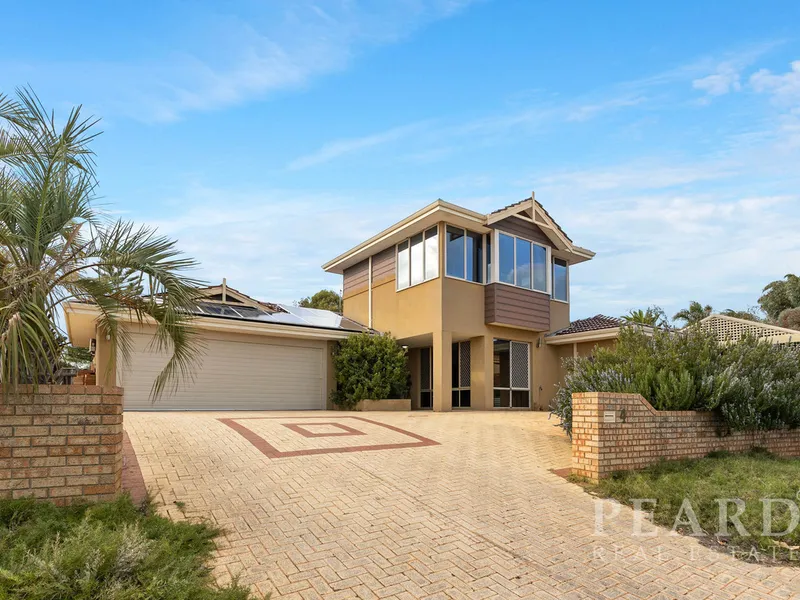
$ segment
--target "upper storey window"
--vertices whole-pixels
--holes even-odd
[[[446,276],[453,277],[479,283],[483,283],[484,256],[483,235],[447,224],[446,229]]]
[[[498,278],[500,282],[548,293],[548,252],[547,248],[526,239],[504,233],[498,233]]]
[[[557,258],[553,258],[553,272],[552,276],[553,286],[553,299],[567,302],[569,301],[568,294],[568,264],[566,260]]]
[[[428,280],[438,278],[439,268],[438,227],[434,226],[424,232],[411,237],[397,245],[396,275],[397,289],[401,290]]]

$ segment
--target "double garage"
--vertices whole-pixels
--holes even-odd
[[[212,332],[203,332],[204,349],[195,370],[193,380],[179,385],[177,390],[164,396],[154,404],[151,399],[152,384],[167,362],[165,354],[153,352],[152,334],[142,333],[133,334],[129,359],[119,364],[117,370],[117,384],[125,389],[124,400],[125,410],[283,410],[324,409],[326,405],[327,342],[321,341],[263,336],[250,336]]]
[[[366,329],[358,324],[326,311],[261,303],[228,288],[225,302],[202,302],[194,325],[202,346],[189,379],[169,388],[153,403],[151,392],[154,382],[168,361],[168,353],[159,352],[154,340],[155,326],[127,323],[129,344],[126,358],[119,350],[115,359],[108,339],[97,327],[98,310],[95,306],[76,302],[66,303],[65,312],[68,334],[73,345],[92,348],[94,352],[92,367],[99,385],[124,387],[124,410],[181,410],[204,411],[227,410],[302,410],[325,409],[335,382],[332,364],[332,353],[337,341]]]

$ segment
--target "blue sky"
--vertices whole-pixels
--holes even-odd
[[[267,300],[290,302],[324,287],[340,289],[340,278],[322,273],[320,264],[438,197],[483,212],[529,197],[531,190],[576,242],[597,252],[596,258],[571,270],[573,318],[600,313],[615,315],[656,302],[672,313],[695,298],[718,309],[752,307],[765,283],[800,269],[800,9],[798,2],[549,3],[526,0],[261,1],[164,1],[13,4],[4,8],[4,34],[0,38],[0,91],[30,83],[46,103],[62,113],[75,103],[101,118],[104,133],[96,145],[103,206],[110,212],[158,227],[203,264],[199,276],[215,283],[225,275],[232,286]]]

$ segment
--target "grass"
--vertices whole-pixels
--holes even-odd
[[[255,598],[248,589],[235,583],[221,588],[215,585],[208,566],[219,530],[207,523],[178,522],[156,515],[150,502],[137,508],[126,494],[113,502],[66,507],[30,500],[0,500],[0,599],[21,598],[28,600],[250,600]]]
[[[672,529],[685,498],[689,500],[704,534],[701,540],[743,558],[788,561],[800,566],[800,525],[784,535],[773,537],[763,535],[763,509],[762,498],[783,498],[800,506],[800,459],[780,459],[762,450],[755,450],[746,454],[714,453],[703,459],[663,462],[641,471],[618,473],[590,487],[597,494],[631,505],[634,498],[650,498],[658,500],[654,512],[654,522]],[[718,499],[737,498],[745,501],[745,510],[739,519],[749,535],[741,535],[728,517],[728,536],[720,536]],[[772,509],[772,532],[784,532],[791,524],[792,515],[790,507],[776,503]],[[677,529],[680,533],[693,533],[690,526],[684,526]],[[737,513],[737,507],[731,503],[728,507],[729,516]],[[651,505],[644,505],[644,510],[650,510]],[[687,521],[685,512],[681,520]]]

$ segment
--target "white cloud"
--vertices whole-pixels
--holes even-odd
[[[322,264],[419,208],[419,199],[383,193],[381,207],[364,208],[364,199],[348,193],[326,194],[280,190],[221,189],[194,184],[176,198],[166,199],[149,213],[137,213],[131,218],[158,228],[159,232],[177,240],[180,249],[199,262],[200,268],[197,277],[215,283],[226,277],[230,285],[246,293],[266,300],[288,303],[314,293],[324,287],[341,290],[341,277],[327,274],[320,268]],[[170,206],[175,216],[164,216]]]
[[[704,91],[710,96],[721,96],[733,91],[737,91],[741,90],[740,72],[738,68],[732,64],[727,62],[719,65],[715,73],[693,80],[692,84],[694,89]]]
[[[794,105],[800,105],[800,60],[791,63],[789,71],[781,75],[772,73],[768,70],[762,69],[755,73],[750,77],[750,81],[755,91],[761,93],[770,93],[777,103],[793,106]]]
[[[7,58],[0,61],[0,83],[12,87],[22,81],[31,83],[39,91],[51,89],[56,93],[69,95],[68,102],[77,97],[106,115],[119,114],[145,121],[172,121],[190,112],[212,110],[234,105],[278,91],[308,85],[314,78],[344,69],[359,53],[371,47],[394,43],[436,20],[452,17],[474,0],[401,0],[364,6],[347,0],[314,1],[301,0],[286,6],[278,2],[262,4],[254,14],[238,17],[229,15],[247,7],[247,3],[226,5],[226,13],[207,16],[193,14],[186,21],[180,53],[167,53],[147,59],[133,59],[104,62],[56,58],[47,62],[25,62]],[[173,40],[161,39],[163,46],[168,48]]]
[[[352,138],[333,141],[325,144],[313,153],[299,157],[290,162],[288,166],[289,170],[299,170],[331,161],[340,157],[367,149],[376,146],[399,140],[421,129],[422,124],[411,124],[390,129],[386,131],[358,138]]]

